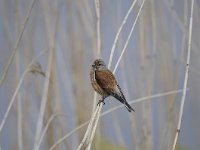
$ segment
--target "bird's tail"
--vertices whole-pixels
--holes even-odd
[[[124,95],[123,94],[119,85],[117,85],[119,92],[117,93],[113,92],[112,95],[122,103],[123,103],[129,112],[134,111],[135,113],[135,110],[130,106],[126,100]]]
[[[129,105],[127,101],[125,101],[124,105],[125,103],[125,106],[129,112],[133,111],[134,112],[136,111]]]

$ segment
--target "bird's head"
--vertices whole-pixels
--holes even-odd
[[[97,59],[93,62],[92,67],[94,70],[106,70],[107,68],[107,67],[105,63],[102,59]]]

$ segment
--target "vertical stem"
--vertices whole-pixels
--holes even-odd
[[[36,132],[34,147],[34,150],[38,150],[39,149],[39,145],[40,135],[42,131],[43,123],[44,113],[46,108],[47,100],[49,85],[49,83],[51,68],[53,56],[53,49],[51,49],[48,60],[48,68],[47,75],[45,81],[44,87],[43,94],[42,98],[41,103],[38,119],[37,123]]]
[[[181,125],[183,112],[185,100],[186,95],[187,85],[189,73],[190,56],[191,48],[191,39],[192,33],[193,17],[194,1],[195,0],[192,0],[191,3],[191,12],[189,26],[189,32],[188,45],[187,60],[186,69],[184,82],[183,91],[181,102],[179,117],[177,129],[175,136],[175,138],[173,144],[172,150],[174,150],[176,146],[177,141],[179,133],[180,133],[180,127]]]
[[[114,52],[115,50],[116,44],[119,38],[119,36],[123,28],[124,24],[125,24],[127,19],[131,12],[137,1],[138,0],[134,0],[126,15],[123,20],[123,22],[122,22],[116,35],[112,46],[110,55],[109,60],[108,68],[112,67],[111,66],[112,61]]]
[[[83,139],[82,140],[80,144],[77,149],[78,150],[80,150],[81,149],[83,145],[86,141],[89,136],[88,137],[89,133],[90,131],[91,133],[92,126],[94,123],[95,118],[99,109],[98,108],[100,107],[97,107],[97,108],[93,114],[91,118],[87,129]]]
[[[55,37],[57,21],[57,15],[56,17],[52,19],[50,16],[50,10],[49,4],[43,1],[42,2],[43,10],[45,23],[47,32],[48,42],[49,51],[47,67],[47,71],[44,85],[43,94],[40,107],[39,114],[36,127],[36,131],[34,145],[34,150],[38,150],[39,148],[39,144],[42,131],[43,125],[43,121],[45,113],[45,111],[47,104],[49,89],[49,83],[52,69],[53,59],[55,47]]]
[[[89,138],[88,144],[89,143],[86,149],[86,150],[90,150],[91,148],[92,143],[95,133],[97,127],[98,121],[100,117],[101,112],[103,105],[104,104],[100,103],[99,109],[96,110],[98,110],[97,113],[93,128],[92,128],[91,132],[92,130],[91,135]]]
[[[18,148],[19,150],[23,150],[23,144],[22,129],[22,108],[21,104],[22,106],[21,98],[21,94],[19,91],[17,98],[17,120],[18,118],[17,122],[17,126],[18,130],[17,129],[18,134],[17,132],[18,138]],[[17,80],[19,79],[20,69],[20,61],[19,61],[20,59],[19,52],[16,59],[16,72]]]
[[[95,0],[95,6],[97,21],[97,54],[99,58],[101,55],[101,41],[100,26],[100,4],[99,0]]]
[[[100,4],[99,0],[95,0],[95,8],[96,12],[97,24],[97,28],[96,26],[97,32],[97,57],[100,58],[101,56],[101,41],[100,26]],[[94,92],[94,96],[93,100],[94,98],[93,103],[94,101],[93,106],[93,113],[94,111],[96,106],[97,98],[97,94],[98,93]]]
[[[2,129],[4,126],[5,122],[7,118],[11,108],[14,102],[20,88],[23,82],[24,78],[26,74],[26,72],[27,74],[29,70],[27,70],[29,69],[25,70],[21,77],[16,89],[9,104],[4,116],[2,122],[1,120],[0,128],[0,132],[1,134]]]
[[[2,84],[7,74],[9,68],[12,63],[13,60],[15,55],[16,51],[18,48],[24,32],[26,26],[31,14],[32,10],[33,7],[36,1],[37,0],[33,0],[30,6],[30,8],[28,12],[23,25],[22,24],[22,29],[20,33],[18,38],[17,39],[15,46],[12,52],[10,57],[9,58],[8,62],[4,70],[0,80],[0,85]]]
[[[120,61],[121,61],[121,59],[124,53],[129,42],[131,36],[136,24],[139,17],[141,11],[143,7],[145,0],[143,0],[143,1],[138,12],[135,20],[130,32],[127,39],[122,51],[118,60],[113,71],[113,73],[115,73]]]

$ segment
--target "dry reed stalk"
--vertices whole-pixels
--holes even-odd
[[[93,112],[95,112],[95,110],[97,103],[97,94],[98,93],[94,92],[93,101],[93,110],[92,108]]]
[[[97,35],[97,57],[100,58],[101,56],[101,40],[100,25],[100,2],[99,0],[95,0],[95,4],[96,18],[97,25],[96,27],[97,33],[96,31]],[[97,101],[97,94],[98,93],[94,92],[93,103],[93,111],[94,113]]]
[[[100,30],[101,32],[100,28],[101,30],[100,25],[100,0],[95,0],[95,4],[96,18],[96,25],[97,23],[96,28],[97,32],[96,30],[97,36],[97,58],[101,58],[102,54],[101,45],[101,34]],[[94,112],[96,107],[97,101],[97,94],[98,93],[94,92],[93,102],[93,106],[92,111]]]
[[[112,67],[111,66],[112,61],[113,59],[113,55],[115,50],[116,44],[119,38],[119,36],[128,18],[128,17],[133,9],[133,8],[135,5],[137,1],[138,0],[134,0],[126,15],[123,20],[120,26],[116,35],[112,46],[110,55],[109,59],[108,68]]]
[[[100,26],[100,1],[99,0],[95,0],[95,6],[96,14],[97,28],[96,26],[97,32],[97,56],[100,57],[101,57],[101,41]]]
[[[44,114],[47,102],[48,91],[49,87],[49,81],[51,69],[53,54],[52,50],[51,48],[48,60],[48,70],[46,74],[47,78],[45,80],[43,94],[42,98],[41,103],[38,119],[36,129],[36,133],[34,146],[34,150],[38,150],[39,148],[38,146],[40,137],[42,130],[43,122]]]
[[[18,37],[15,45],[10,57],[9,58],[7,65],[6,64],[4,71],[3,69],[3,73],[0,80],[0,85],[2,84],[5,79],[6,76],[9,68],[12,63],[13,60],[15,55],[16,51],[18,48],[24,32],[26,26],[29,19],[34,5],[36,1],[37,0],[33,0],[31,4],[29,9],[27,10],[29,10],[26,17],[25,16],[25,20],[22,26],[22,28],[19,34],[19,37]]]
[[[90,136],[89,133],[90,135],[91,130],[95,120],[95,118],[99,109],[98,108],[100,107],[97,107],[94,113],[93,113],[91,118],[87,129],[85,133],[84,137],[81,142],[77,149],[78,150],[80,150]]]
[[[177,53],[176,49],[177,45],[177,41],[176,36],[174,36],[172,35],[171,42],[172,44],[172,48],[173,56],[172,60],[175,61],[177,57]],[[176,33],[176,26],[175,21],[172,21],[172,33]],[[170,5],[173,9],[175,7],[174,0],[172,0]]]
[[[181,41],[182,41],[181,47],[181,51],[180,58],[181,62],[184,62],[184,50],[186,42],[187,38],[186,40],[187,36],[187,20],[188,8],[188,4],[187,0],[184,0],[184,23],[183,21],[184,27],[182,39]]]
[[[151,14],[148,13],[148,6],[147,9],[144,9],[143,14],[141,14],[139,21],[139,42],[140,66],[142,69],[139,70],[139,74],[141,74],[141,82],[138,84],[142,87],[139,89],[143,89],[138,92],[142,95],[149,95],[152,93],[154,85],[155,63],[150,60],[152,59],[148,59],[149,50],[152,45],[153,44],[148,44],[148,33],[144,31],[146,31],[150,25],[148,25],[152,22],[148,19],[145,18],[150,18]],[[152,129],[152,113],[152,101],[148,101],[141,104],[141,109],[139,113],[141,114],[141,119],[142,123],[141,128],[141,135],[142,141],[138,143],[138,147],[140,147],[140,149],[152,149],[153,142]],[[149,74],[150,75],[146,76],[147,69]],[[150,36],[154,34],[150,32]]]
[[[112,121],[111,121],[113,125],[114,133],[116,134],[117,144],[118,142],[120,146],[125,147],[125,140],[123,136],[123,130],[121,125],[120,124],[120,118],[118,116],[118,112],[113,112],[112,115]],[[117,18],[116,23],[114,23],[115,26],[114,27],[117,33],[118,24],[121,24],[122,12],[122,2],[119,1],[117,4]],[[126,98],[129,99],[130,99],[128,94],[127,96],[128,88],[128,81],[127,83],[126,73],[123,71],[121,71],[121,75],[123,83],[122,81],[123,92],[124,91],[125,93],[123,94],[127,95]],[[122,35],[119,35],[118,43],[117,46],[118,52],[119,54],[122,48],[123,41],[122,39]],[[120,66],[120,70],[127,70],[124,68],[126,68],[124,63],[124,59],[123,59]]]
[[[128,44],[133,31],[137,22],[139,16],[143,7],[144,3],[146,0],[143,0],[139,10],[136,17],[133,25],[131,29],[127,39],[124,46],[119,58],[114,68],[113,73],[115,73],[117,68],[118,68],[118,66],[126,49]]]
[[[96,26],[97,34],[97,55],[99,59],[101,56],[101,41],[100,26],[100,0],[95,0],[95,6],[96,16],[97,28]],[[97,94],[98,93],[94,92],[93,108],[93,111],[94,113],[97,101]],[[93,123],[95,123],[95,119],[94,121],[91,125],[91,126],[88,131],[89,132],[87,136],[88,136],[87,140],[85,141],[87,145],[89,139],[91,138],[88,138],[93,136],[92,133],[89,133],[91,132]],[[90,144],[89,147],[91,146]],[[94,116],[95,118],[95,115]],[[97,121],[97,118],[96,119]],[[86,132],[87,134],[87,131]]]
[[[146,101],[146,100],[150,100],[161,97],[170,95],[180,93],[184,91],[181,88],[180,90],[176,90],[163,93],[160,93],[144,97],[136,99],[129,101],[130,104],[134,104]],[[49,150],[52,150],[62,142],[72,135],[72,134],[76,132],[87,125],[91,120],[90,118],[90,120],[85,122],[74,129],[68,133],[64,136],[59,139],[58,140],[56,143],[51,146]],[[121,105],[114,107],[104,112],[99,116],[102,117],[120,108],[124,107],[124,106],[122,103]],[[95,115],[96,117],[96,114]]]
[[[68,81],[71,81],[68,79],[69,74],[66,70],[66,67],[63,66],[64,60],[63,55],[59,54],[60,51],[58,49],[56,55],[58,59],[57,60],[57,70],[60,70],[60,72],[57,72],[57,76],[60,75],[61,82],[62,81],[66,81],[63,84],[64,88],[69,96],[70,97],[68,103],[70,109],[74,110],[73,100],[74,100],[73,96],[72,95],[70,84],[68,84]],[[60,100],[59,101],[56,108],[55,112],[62,113],[64,113],[65,109],[65,105],[63,105],[63,99],[61,94],[62,94],[61,90],[62,92],[63,87],[59,86],[59,82],[58,78],[55,79],[56,95],[56,99]],[[58,124],[60,125],[59,129],[60,135],[59,133],[58,137],[62,137],[64,132],[68,130],[68,124],[66,124],[66,120],[59,118],[58,120]],[[66,145],[66,149],[71,149],[72,144],[68,142],[65,142],[64,145]],[[71,112],[73,113],[73,111]]]
[[[181,21],[181,19],[177,13],[172,9],[170,7],[168,3],[166,3],[168,2],[164,0],[163,2],[164,2],[167,9],[168,9],[172,16],[174,21],[176,22],[179,28],[182,32],[185,32],[185,23]],[[196,42],[191,41],[195,50],[196,48],[198,51],[199,47],[196,43]]]
[[[96,119],[93,126],[90,127],[92,128],[88,130],[85,132],[89,131],[92,133],[90,134],[91,133],[87,134],[90,136],[88,138],[89,140],[86,144],[87,147],[84,149],[89,150],[90,150],[91,146],[94,136],[98,122],[101,112],[101,110],[103,105],[102,103],[99,105],[100,106],[95,109],[98,110],[97,114]],[[123,53],[124,53],[129,42],[129,40],[131,36],[136,23],[141,11],[141,10],[143,7],[145,0],[143,0],[142,4],[141,5],[135,20],[132,27],[127,39],[123,49],[119,58],[116,65],[114,70],[113,72],[114,74],[116,70],[123,55]],[[84,145],[82,144],[80,144],[79,147],[80,148]],[[110,59],[109,62],[110,65],[112,60],[112,59]],[[123,27],[121,24],[120,28],[121,26]],[[121,28],[118,29],[121,30]],[[123,24],[124,22],[121,23]]]
[[[23,150],[23,143],[22,128],[22,99],[20,91],[19,90],[17,97],[17,127],[18,143],[18,148],[19,150]],[[20,59],[19,52],[16,58],[16,81],[18,81],[20,77]]]
[[[42,1],[42,5],[45,25],[46,29],[47,37],[49,38],[48,41],[49,52],[47,65],[47,69],[46,78],[44,82],[43,94],[42,96],[39,113],[36,126],[36,130],[34,142],[34,146],[33,148],[34,150],[38,150],[39,148],[39,143],[42,131],[43,125],[43,120],[45,115],[45,111],[47,106],[47,102],[49,93],[49,89],[51,73],[53,66],[54,55],[55,49],[55,37],[57,26],[58,17],[56,15],[51,21],[50,12],[50,6],[47,6],[51,4]],[[53,26],[50,25],[54,24],[53,25]],[[54,21],[53,23],[51,22]]]
[[[61,114],[53,114],[48,120],[42,132],[38,143],[38,146],[39,148],[45,135],[50,125],[55,118],[60,117],[65,117],[65,115]]]
[[[92,133],[90,133],[92,129],[92,126],[95,120],[93,119],[95,119],[98,108],[97,107],[95,111],[96,104],[97,98],[97,94],[98,93],[94,92],[93,105],[93,111],[94,115],[93,113],[91,120],[87,129],[85,133],[84,137],[79,145],[77,150],[80,150],[84,144],[86,141],[87,143],[87,141],[91,135],[90,134]],[[100,26],[100,4],[99,0],[95,0],[95,8],[96,14],[97,28],[96,26],[97,32],[97,56],[100,57],[101,55],[101,41]]]
[[[74,133],[80,129],[86,126],[89,122],[89,121],[86,122],[80,125],[76,128],[71,131],[67,134],[56,141],[56,143],[55,143],[51,146],[49,150],[51,150],[55,149],[56,145],[57,146],[66,139]]]
[[[27,73],[31,71],[30,69],[31,67],[44,52],[46,52],[46,50],[44,50],[40,52],[39,55],[34,58],[33,59],[26,69],[23,73],[20,79],[19,83],[18,83],[14,93],[10,102],[5,113],[0,125],[0,134],[2,130],[2,129],[4,126],[5,122],[7,118],[11,108],[15,100],[19,90],[22,85],[24,79]]]
[[[101,112],[103,105],[103,103],[101,103],[99,107],[99,110],[97,107],[98,112],[97,110],[97,113],[94,124],[93,128],[91,128],[91,134],[89,138],[89,139],[86,144],[88,144],[85,146],[88,146],[84,149],[89,150],[91,149],[92,142],[95,134],[95,132],[97,128],[98,121],[100,117]]]
[[[181,104],[180,108],[179,117],[177,128],[177,129],[173,143],[172,150],[175,150],[176,145],[178,138],[179,132],[180,134],[180,129],[181,125],[183,112],[185,101],[187,88],[187,84],[189,75],[189,70],[190,60],[191,44],[192,31],[193,19],[194,4],[194,0],[192,0],[191,3],[191,12],[190,16],[189,29],[188,47],[187,53],[187,57],[186,68],[185,77],[184,81],[183,92],[181,100]]]

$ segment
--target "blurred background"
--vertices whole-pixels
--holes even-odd
[[[134,1],[130,0],[100,0],[101,53],[100,57],[97,51],[97,21],[94,0],[0,0],[0,82],[0,119],[1,123],[15,92],[13,103],[0,133],[0,146],[2,150],[13,150],[19,149],[26,150],[33,149],[36,137],[40,137],[47,126],[46,132],[40,141],[40,150],[49,150],[55,142],[90,119],[95,104],[94,93],[89,80],[89,72],[94,59],[102,57],[108,65],[111,48],[117,32],[127,12]],[[188,43],[188,34],[191,5],[191,0],[146,0],[143,7],[124,55],[115,74],[118,81],[128,101],[156,94],[182,89],[184,81]],[[173,142],[177,127],[180,104],[182,93],[177,93],[150,99],[132,105],[137,111],[132,115],[123,107],[103,116],[100,120],[93,144],[92,150],[168,150],[172,148]],[[200,102],[198,98],[200,94],[200,58],[200,46],[199,42],[200,36],[200,0],[195,0],[192,30],[191,56],[187,95],[183,115],[180,135],[178,141],[177,150],[198,150],[200,146],[199,140],[200,136]],[[143,0],[138,0],[135,4],[118,40],[111,67],[113,71]],[[62,149],[75,150],[82,139],[87,127],[86,125],[69,136],[53,149]],[[121,104],[111,97],[106,99],[106,103],[103,107],[103,112]],[[37,57],[37,63],[29,64]],[[20,79],[22,83],[18,89]],[[24,72],[28,67],[29,71]]]

